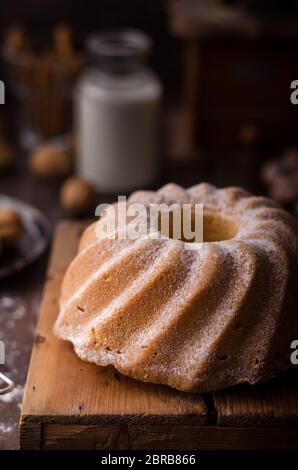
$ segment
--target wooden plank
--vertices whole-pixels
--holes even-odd
[[[145,423],[182,424],[205,424],[207,420],[207,410],[201,395],[180,393],[167,387],[142,383],[120,375],[113,368],[101,368],[81,361],[74,353],[71,344],[56,338],[53,333],[53,326],[58,313],[58,303],[61,283],[65,270],[76,252],[79,237],[82,231],[82,224],[66,222],[58,226],[48,273],[34,347],[32,354],[24,397],[20,433],[21,445],[26,447],[25,435],[28,423],[93,424]]]
[[[19,441],[21,449],[32,450],[38,450],[41,448],[42,438],[42,428],[41,423],[35,423],[27,422],[25,418],[21,418],[21,422],[19,430]]]
[[[159,449],[168,450],[172,449],[191,450],[262,450],[284,450],[297,449],[298,436],[298,432],[297,428],[282,429],[283,428],[240,428],[209,426],[175,426],[171,427],[155,426],[137,426],[130,426],[129,438],[132,449]]]
[[[289,373],[270,383],[254,386],[241,386],[219,391],[214,393],[214,404],[218,414],[217,424],[224,426],[278,426],[283,427],[298,426],[298,372],[294,370]]]
[[[62,221],[57,227],[54,237],[52,249],[47,272],[47,277],[48,279],[59,273],[63,275],[72,259],[75,257],[77,251],[79,240],[88,223],[84,222]],[[44,291],[44,296],[45,298],[46,289]]]
[[[284,428],[241,428],[210,426],[174,426],[152,425],[130,425],[126,426],[106,425],[76,425],[44,424],[42,449],[83,449],[87,450],[95,449],[99,450],[112,449],[132,449],[169,450],[173,449],[194,450],[284,450],[297,449],[298,435],[298,428]]]
[[[99,426],[97,425],[73,425],[45,424],[43,427],[43,441],[42,450],[50,450],[54,449],[59,450],[88,450],[129,449],[129,438],[127,428],[114,425]]]
[[[274,450],[297,449],[298,429],[266,428],[256,428],[253,432],[248,428],[229,428],[214,426],[173,426],[151,425],[105,426],[94,425],[90,426],[84,425],[62,425],[44,424],[43,429],[43,449],[95,449],[99,450],[112,449],[132,449],[169,450],[173,449],[194,450]]]

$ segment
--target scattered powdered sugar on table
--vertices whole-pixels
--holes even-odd
[[[31,345],[24,345],[23,337],[27,336],[27,332],[31,330],[34,326],[28,317],[29,310],[28,307],[20,297],[3,294],[0,298],[0,338],[3,342],[5,347],[5,369],[10,378],[18,382],[25,380],[26,369],[24,366],[28,361]],[[23,377],[22,370],[24,370],[24,377]],[[22,377],[20,378],[20,372]]]
[[[1,314],[0,324],[5,322],[5,326],[10,329],[14,329],[16,321],[21,320],[26,313],[26,307],[22,301],[22,300],[16,297],[13,298],[4,294],[0,299],[0,308]]]
[[[24,387],[18,385],[14,390],[9,393],[5,395],[0,396],[0,415],[1,419],[0,426],[0,450],[10,449],[10,442],[8,438],[12,433],[17,433],[17,429],[22,400],[23,399]]]
[[[6,449],[15,448],[17,437],[17,431],[24,389],[23,384],[25,383],[28,365],[32,344],[23,340],[31,337],[33,342],[35,323],[34,314],[37,310],[38,297],[31,298],[27,301],[19,296],[11,295],[7,292],[1,292],[0,299],[0,340],[3,341],[5,349],[5,364],[0,366],[0,371],[3,373],[17,384],[16,388],[9,393],[5,395],[0,396],[0,449]]]
[[[1,435],[1,434],[5,434],[10,433],[14,430],[14,426],[11,426],[0,423],[0,437]]]
[[[2,403],[10,403],[14,402],[18,405],[21,405],[24,389],[24,387],[20,386],[16,386],[11,392],[4,395],[0,395],[0,411],[2,408]]]

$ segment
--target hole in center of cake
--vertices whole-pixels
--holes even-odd
[[[202,218],[196,222],[194,213],[187,211],[182,208],[175,209],[167,212],[160,211],[158,215],[158,231],[164,236],[172,239],[190,243],[203,241]],[[196,233],[199,228],[200,234]]]
[[[238,230],[238,225],[232,221],[221,216],[221,214],[205,210],[200,214],[192,212],[185,212],[182,208],[179,210],[171,211],[165,215],[160,213],[158,216],[158,231],[165,237],[189,243],[216,242],[227,240],[234,238]]]
[[[228,240],[233,238],[236,236],[238,229],[238,225],[234,222],[221,216],[222,215],[212,212],[204,211],[203,224],[203,242],[216,242]]]

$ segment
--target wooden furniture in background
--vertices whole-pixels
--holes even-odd
[[[79,238],[85,223],[64,222],[58,226],[48,272],[43,301],[27,380],[20,424],[20,449],[214,449],[296,449],[298,444],[298,387],[297,374],[291,374],[273,383],[256,387],[243,386],[205,395],[182,393],[168,387],[139,382],[121,375],[112,368],[100,368],[82,361],[76,356],[70,343],[59,340],[53,335],[53,327],[58,311],[58,303],[61,281],[68,265],[75,255]]]
[[[170,12],[171,29],[174,35],[185,40],[185,75],[183,123],[180,130],[186,137],[182,141],[191,148],[197,147],[209,156],[219,159],[237,155],[248,150],[258,158],[264,155],[277,152],[287,146],[297,145],[298,108],[290,103],[290,84],[298,75],[297,49],[298,45],[298,18],[271,19],[254,16],[238,7],[215,7],[211,9],[190,0],[173,0]]]

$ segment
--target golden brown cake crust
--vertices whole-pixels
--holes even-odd
[[[155,240],[141,238],[136,240],[98,239],[95,232],[103,219],[87,228],[81,239],[79,252],[66,273],[62,289],[60,314],[55,327],[56,334],[61,338],[72,341],[76,352],[82,359],[102,366],[113,365],[122,373],[143,381],[167,384],[179,390],[205,392],[245,382],[254,383],[268,379],[290,366],[290,345],[298,329],[298,315],[295,301],[298,277],[298,239],[297,221],[272,201],[266,198],[253,196],[241,188],[218,189],[206,182],[185,190],[174,184],[167,185],[156,192],[139,191],[131,195],[128,203],[141,202],[148,205],[153,202],[203,203],[209,241],[198,244],[197,250],[186,250],[183,241],[166,238]],[[220,217],[220,232],[227,239],[214,241],[220,234],[215,222]]]

